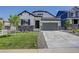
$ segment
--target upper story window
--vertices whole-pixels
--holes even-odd
[[[73,13],[71,13],[71,16],[73,16]]]
[[[78,15],[79,17],[79,13],[78,11]]]
[[[75,17],[75,13],[70,13],[71,18],[72,17]]]
[[[34,15],[38,16],[42,16],[44,14],[42,13],[34,13]]]
[[[37,14],[40,15],[44,15],[42,14]]]
[[[77,17],[79,17],[79,11],[77,11],[76,14]]]

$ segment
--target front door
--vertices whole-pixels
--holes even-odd
[[[40,28],[39,24],[39,20],[36,20],[35,23],[35,28]]]

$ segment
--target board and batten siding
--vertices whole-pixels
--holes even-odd
[[[33,16],[28,13],[22,13],[22,15],[19,15],[20,19],[22,19],[28,21],[29,18],[30,20],[30,25],[34,26],[35,25],[35,21],[34,18],[35,20],[34,16]]]

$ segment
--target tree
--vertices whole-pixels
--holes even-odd
[[[11,15],[8,20],[9,20],[11,26],[17,27],[16,28],[17,31],[18,29],[18,25],[20,20],[19,16],[15,15],[13,16]]]
[[[69,19],[65,21],[64,24],[65,28],[68,29],[71,25],[71,23]]]
[[[0,31],[2,29],[3,25],[3,21],[1,19],[0,21]]]

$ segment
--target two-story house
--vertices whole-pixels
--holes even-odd
[[[58,18],[60,18],[61,22],[61,27],[64,28],[64,24],[65,20],[69,20],[72,26],[72,28],[79,28],[79,7],[74,7],[68,11],[67,10],[65,11],[58,11],[57,15],[55,16]]]
[[[21,28],[20,29],[24,31],[29,28],[28,27],[30,28],[28,29],[33,31],[36,30],[40,30],[38,31],[43,30],[58,30],[61,25],[61,21],[58,20],[60,19],[58,19],[53,15],[50,13],[46,11],[33,11],[32,13],[25,11],[24,11],[19,14],[17,15],[19,16],[21,20],[19,24],[19,25]]]

